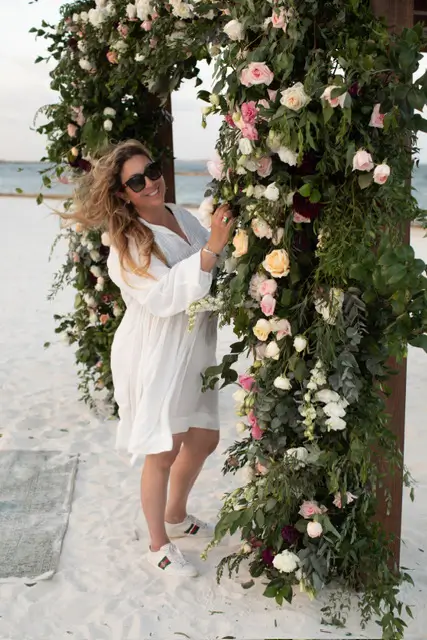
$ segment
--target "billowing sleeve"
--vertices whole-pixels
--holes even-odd
[[[200,251],[170,268],[157,258],[152,255],[149,271],[152,278],[139,276],[121,267],[117,250],[111,246],[107,265],[110,278],[120,289],[125,300],[131,298],[135,300],[146,308],[153,316],[164,317],[176,315],[186,310],[190,304],[202,298],[209,293],[213,274],[202,271],[201,266],[201,257]]]

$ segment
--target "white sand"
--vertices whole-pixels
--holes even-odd
[[[293,606],[278,607],[270,600],[261,597],[262,584],[248,591],[243,590],[238,579],[225,580],[217,587],[215,580],[215,563],[234,543],[225,544],[204,563],[198,557],[204,546],[200,542],[193,548],[187,539],[181,546],[201,569],[201,578],[184,582],[173,580],[166,582],[142,561],[145,544],[132,540],[132,522],[138,503],[139,472],[128,468],[113,450],[115,422],[98,420],[78,399],[72,350],[55,339],[52,314],[72,308],[73,293],[69,289],[52,304],[45,300],[54,272],[61,262],[61,249],[52,265],[46,259],[59,222],[28,199],[0,199],[1,308],[0,317],[0,447],[5,448],[41,448],[81,454],[70,524],[65,540],[58,572],[53,579],[30,587],[20,584],[0,586],[0,640],[176,640],[186,637],[196,640],[212,640],[230,635],[239,640],[257,640],[269,638],[379,638],[380,634],[375,624],[368,630],[360,631],[357,615],[352,616],[346,630],[338,631],[320,624],[320,603],[310,603],[306,596],[298,595]],[[425,543],[427,524],[427,432],[425,428],[426,354],[411,349],[409,361],[406,460],[419,484],[415,505],[405,495],[402,563],[411,570],[417,587],[406,593],[407,602],[416,606],[415,617],[405,637],[409,640],[424,640],[427,635],[427,581]],[[230,388],[222,394],[222,445],[203,472],[193,496],[191,510],[202,518],[214,518],[223,492],[231,487],[232,479],[221,477],[222,451],[235,438],[233,404]],[[413,243],[418,253],[426,259],[427,245],[421,229],[413,233]],[[221,335],[220,352],[225,353],[231,334],[225,330]],[[44,341],[56,343],[49,350],[43,350]]]

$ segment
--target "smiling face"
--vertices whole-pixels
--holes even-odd
[[[142,214],[146,211],[155,208],[159,208],[164,205],[166,188],[164,179],[162,176],[156,180],[152,180],[148,177],[145,177],[146,184],[144,189],[137,194],[129,187],[125,187],[122,196],[126,201],[130,201],[139,213]],[[151,164],[152,160],[143,155],[136,155],[125,161],[121,171],[121,183],[124,184],[137,174],[144,174],[147,165]]]

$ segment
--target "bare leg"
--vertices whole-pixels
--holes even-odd
[[[170,486],[169,497],[166,508],[165,518],[168,523],[174,524],[182,522],[185,518],[187,514],[187,502],[191,491],[199,475],[208,456],[216,450],[219,440],[219,432],[215,430],[192,428],[184,435],[183,445],[171,468],[170,475]]]
[[[151,541],[150,547],[152,551],[157,551],[164,545],[170,541],[165,530],[165,513],[167,497],[167,488],[172,465],[179,453],[183,439],[185,434],[179,434],[173,437],[173,447],[172,451],[147,456],[143,468],[141,478],[141,501],[142,507],[147,523]]]

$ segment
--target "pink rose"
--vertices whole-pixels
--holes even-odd
[[[252,438],[255,440],[261,440],[263,435],[263,434],[262,430],[258,424],[254,424],[256,425],[252,426],[251,431]]]
[[[276,333],[276,339],[280,340],[281,339],[286,336],[291,336],[292,332],[291,325],[287,319],[277,319],[272,318],[270,322],[273,332]]]
[[[245,122],[241,128],[242,136],[247,139],[250,140],[254,141],[258,140],[258,132],[255,126],[246,123]]]
[[[299,513],[303,518],[307,519],[313,517],[314,515],[318,515],[323,513],[322,509],[321,509],[316,501],[304,501],[301,506]]]
[[[79,128],[75,125],[71,123],[67,125],[67,132],[70,138],[71,137],[75,137],[77,133],[78,129]]]
[[[376,184],[382,185],[386,183],[390,175],[391,170],[388,164],[380,164],[375,168],[374,173],[373,179]]]
[[[276,301],[274,297],[272,295],[268,294],[264,296],[263,297],[261,301],[261,309],[264,314],[268,317],[273,315],[275,310],[276,305]]]
[[[271,174],[272,170],[272,161],[271,157],[268,156],[264,156],[256,161],[257,172],[259,176],[263,178],[267,177]]]
[[[366,171],[371,171],[374,167],[372,156],[368,152],[363,149],[359,149],[356,153],[353,159],[353,170]]]
[[[118,64],[118,57],[116,52],[114,51],[109,51],[106,56],[108,60],[111,64]]]
[[[152,28],[152,21],[148,20],[146,20],[141,23],[141,29],[142,29],[147,32],[149,32]]]
[[[369,125],[372,127],[379,128],[383,128],[384,126],[384,122],[385,114],[381,114],[380,109],[381,106],[379,102],[374,106]]]
[[[282,29],[286,32],[287,25],[286,14],[284,10],[283,9],[278,13],[275,11],[273,11],[272,20],[272,24],[273,28]]]
[[[233,119],[231,114],[226,114],[224,118],[228,125],[233,128],[236,128],[236,125]]]
[[[72,257],[73,262],[75,263],[79,263],[80,261],[80,256],[75,252],[73,252]]]
[[[308,218],[304,216],[297,212],[294,212],[293,215],[293,221],[296,223],[309,223],[311,222],[310,218]]]
[[[217,180],[221,180],[224,176],[224,167],[223,162],[217,153],[214,158],[207,163],[207,168],[210,174],[213,178]]]
[[[85,118],[83,114],[83,107],[81,106],[79,107],[71,107],[71,109],[74,114],[74,119],[80,127],[84,126],[85,122],[86,122]]]
[[[266,64],[262,62],[252,62],[242,71],[240,79],[241,82],[244,86],[249,87],[255,85],[263,84],[270,85],[274,78],[274,75]]]
[[[259,292],[261,296],[271,295],[272,296],[276,293],[277,289],[277,282],[273,279],[267,279],[262,282],[259,287]]]
[[[252,125],[255,123],[258,113],[258,109],[257,109],[255,101],[249,101],[251,102],[246,102],[241,105],[241,111],[242,117],[245,123]]]
[[[101,323],[101,324],[105,325],[108,322],[110,318],[109,314],[102,314],[99,319]]]
[[[332,92],[336,89],[340,89],[339,86],[332,85],[327,87],[323,93],[321,97],[324,100],[333,108],[335,108],[339,106],[344,107],[345,100],[346,98],[347,92],[342,93],[342,94],[332,98]]]
[[[251,391],[256,382],[253,376],[246,374],[243,374],[239,375],[238,381],[242,388],[246,390],[247,391]]]
[[[267,92],[269,96],[269,99],[273,102],[275,102],[278,92],[279,91],[275,90],[268,89]]]
[[[120,34],[123,38],[127,37],[127,36],[129,32],[129,28],[125,25],[120,23],[117,29]]]

